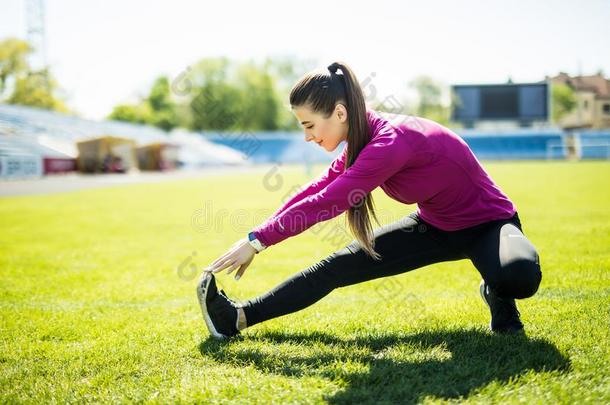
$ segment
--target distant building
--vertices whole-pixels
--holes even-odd
[[[577,102],[576,107],[569,113],[564,116],[558,123],[562,128],[589,128],[593,129],[610,128],[610,80],[607,79],[600,73],[590,76],[576,76],[572,77],[562,71],[557,76],[550,78],[552,84],[565,84],[573,89]]]

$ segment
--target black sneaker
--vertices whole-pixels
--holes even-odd
[[[204,272],[202,277],[197,286],[197,294],[204,320],[211,335],[216,338],[220,339],[224,339],[241,334],[237,327],[238,315],[238,304],[227,297],[223,290],[218,291],[216,284],[214,275],[210,272]]]
[[[490,329],[494,332],[501,333],[514,333],[523,331],[523,325],[520,319],[520,313],[518,310],[514,299],[510,299],[498,297],[482,279],[480,286],[480,293],[483,300],[489,308],[491,313]]]

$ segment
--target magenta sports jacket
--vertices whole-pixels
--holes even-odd
[[[367,115],[371,139],[361,151],[352,166],[344,170],[348,144],[344,145],[343,150],[322,174],[293,196],[262,224],[253,229],[254,235],[267,247],[300,233],[317,223],[337,216],[359,202],[364,195],[379,187],[390,197],[406,204],[417,203],[417,211],[423,220],[442,230],[451,231],[462,229],[492,220],[511,218],[516,211],[516,207],[494,182],[462,138],[449,129],[433,121],[424,118],[394,114],[390,116],[367,108]]]

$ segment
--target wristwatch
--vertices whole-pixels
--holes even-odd
[[[266,247],[260,240],[256,238],[254,232],[250,232],[248,235],[248,239],[251,246],[255,249],[257,254],[263,250],[267,248]]]

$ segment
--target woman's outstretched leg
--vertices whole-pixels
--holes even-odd
[[[451,247],[446,242],[441,231],[426,223],[414,212],[395,222],[376,229],[374,233],[375,249],[383,258],[377,261],[368,256],[356,241],[289,278],[265,294],[242,303],[247,325],[251,326],[269,319],[295,312],[313,304],[337,288],[375,279],[402,273],[434,263],[464,259],[464,255]]]

